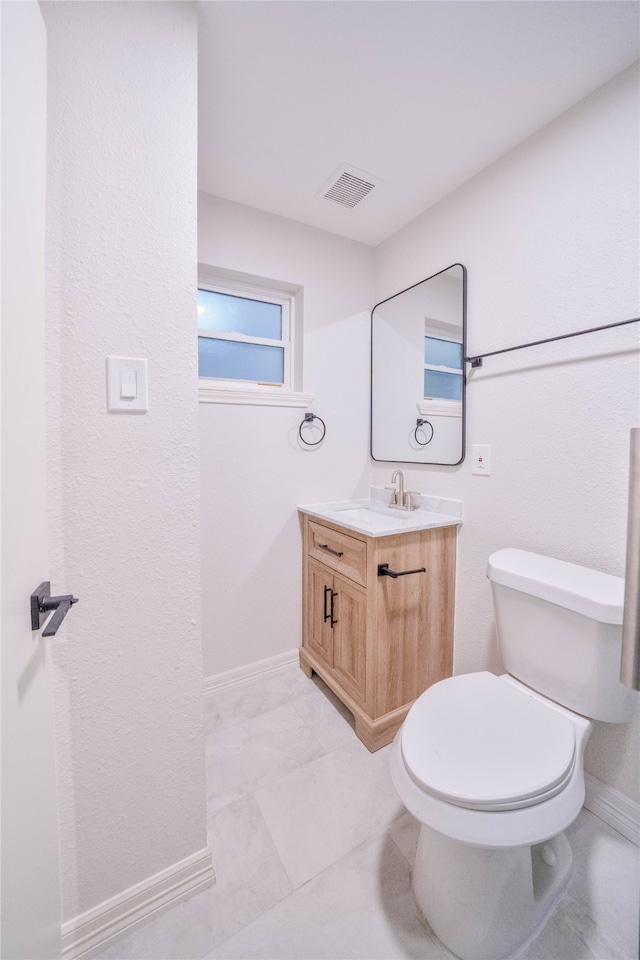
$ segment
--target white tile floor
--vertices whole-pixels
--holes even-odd
[[[417,825],[397,799],[388,774],[389,746],[371,755],[355,737],[349,715],[318,680],[309,681],[296,667],[261,683],[209,697],[205,705],[209,824],[217,884],[132,932],[99,956],[107,960],[230,958],[277,960],[418,958],[440,960],[452,956],[419,919],[410,891],[410,867],[417,840]],[[574,853],[575,873],[567,893],[544,930],[527,952],[525,960],[638,960],[639,849],[584,809],[568,833]]]

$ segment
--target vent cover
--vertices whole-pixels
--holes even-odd
[[[342,164],[325,184],[320,192],[324,198],[348,208],[353,208],[357,205],[382,181],[358,169]]]

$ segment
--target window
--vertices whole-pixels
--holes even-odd
[[[201,288],[198,293],[199,376],[226,380],[255,382],[280,387],[289,382],[290,350],[288,312],[288,303],[284,301],[262,300]]]
[[[300,337],[296,337],[296,307],[300,303],[294,292],[257,286],[248,282],[226,279],[200,281],[198,291],[198,356],[200,399],[208,402],[247,403],[299,406],[307,406],[313,397],[296,391],[300,377]]]
[[[421,412],[446,415],[461,416],[463,388],[463,367],[462,344],[458,342],[426,335],[425,340],[424,365],[424,380],[423,395],[426,403],[420,405]]]

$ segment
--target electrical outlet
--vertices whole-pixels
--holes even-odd
[[[472,445],[472,474],[489,476],[491,471],[491,447],[487,444]]]

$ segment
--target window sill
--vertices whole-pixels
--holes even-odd
[[[444,400],[443,399],[424,399],[418,403],[418,409],[420,414],[428,416],[444,416],[462,418],[462,402],[455,400]]]
[[[204,378],[199,378],[199,403],[212,403],[296,407],[308,407],[314,399],[314,394],[298,392],[260,390],[250,386],[243,388],[236,388],[215,384]]]

